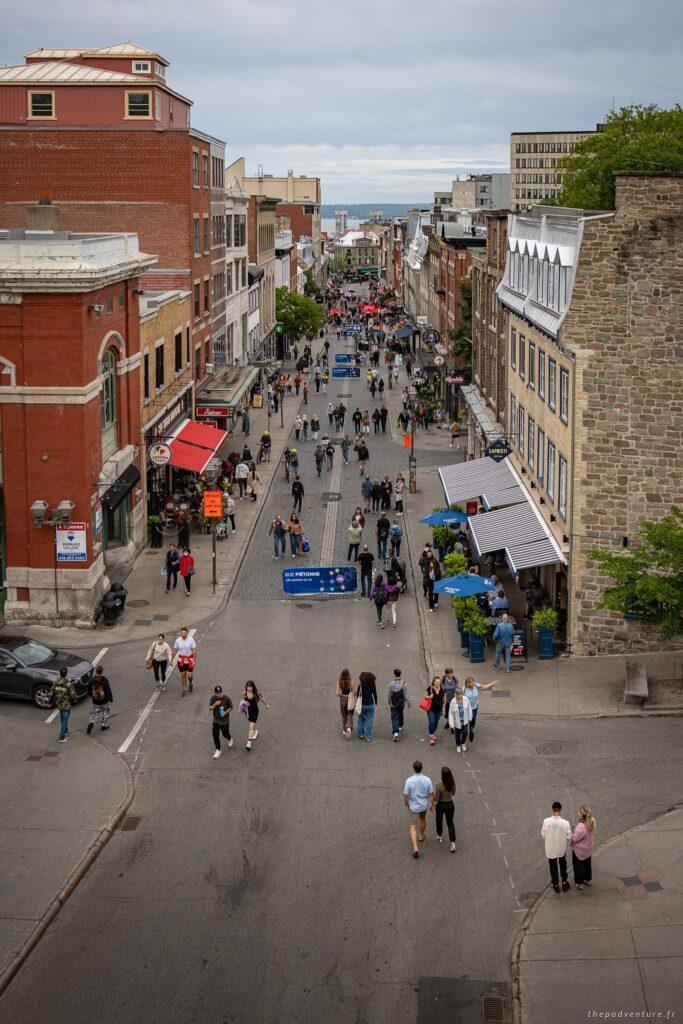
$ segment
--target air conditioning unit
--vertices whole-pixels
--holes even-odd
[[[208,374],[212,374],[214,371],[214,364],[209,362],[208,361],[205,365],[205,372]]]

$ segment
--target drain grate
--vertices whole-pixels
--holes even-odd
[[[505,1000],[502,996],[496,995],[483,995],[481,1001],[481,1018],[482,1022],[493,1022],[507,1022],[507,1016]]]
[[[148,600],[140,599],[136,599],[132,600],[127,600],[127,607],[140,608],[149,606],[150,602]]]
[[[562,743],[556,742],[547,742],[536,747],[536,751],[540,754],[559,754],[563,748]]]
[[[337,502],[342,500],[342,494],[339,492],[322,492],[321,497],[322,502]]]
[[[141,820],[140,816],[128,815],[122,822],[120,830],[124,832],[127,832],[136,830]]]
[[[309,609],[312,607],[312,603],[301,602],[300,603],[296,603],[296,607],[302,609]]]

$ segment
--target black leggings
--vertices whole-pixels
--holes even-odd
[[[231,739],[229,723],[224,724],[212,723],[212,731],[213,739],[216,750],[221,750],[220,735],[222,734],[223,738],[229,741]]]
[[[435,808],[436,818],[436,828],[438,837],[443,834],[443,820],[445,815],[450,842],[455,842],[456,838],[454,823],[454,801],[438,801]]]
[[[580,860],[572,850],[572,861],[575,884],[580,885],[592,881],[592,868],[591,857]]]
[[[154,659],[152,664],[155,681],[159,682],[160,677],[162,682],[165,682],[166,678],[167,664],[168,664],[167,659],[161,660]]]

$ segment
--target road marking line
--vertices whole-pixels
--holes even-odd
[[[527,910],[525,909],[517,909],[513,910],[513,913],[527,913]]]
[[[515,886],[515,885],[511,875],[508,875],[511,886],[514,890]]]
[[[101,649],[91,662],[93,666],[97,665],[109,648],[107,647]],[[59,713],[59,709],[54,709],[45,721],[45,724],[49,724],[56,719]]]
[[[505,855],[503,853],[503,858],[506,868],[509,868],[509,864]]]
[[[501,849],[502,845],[500,837],[501,836],[507,835],[506,831],[505,833],[491,833],[491,835],[497,839],[498,844]]]
[[[142,710],[135,724],[126,738],[118,749],[119,753],[125,754],[150,714],[161,693],[161,690],[155,690]],[[174,669],[177,662],[173,661],[166,677],[167,681]],[[189,630],[189,636],[193,636],[196,632],[196,627]]]

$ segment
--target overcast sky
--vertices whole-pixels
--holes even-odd
[[[612,105],[655,101],[668,106],[681,99],[681,55],[683,7],[679,0],[476,0],[338,0],[321,4],[305,0],[232,0],[206,5],[175,0],[20,2],[0,1],[5,13],[0,41],[0,64],[21,64],[25,52],[36,47],[97,46],[128,40],[158,52],[170,61],[167,83],[194,100],[193,125],[226,140],[228,161],[244,154],[249,173],[262,164],[265,173],[282,174],[288,169],[322,177],[324,202],[425,202],[436,189],[448,188],[453,175],[471,170],[508,169],[510,131],[592,128]]]

